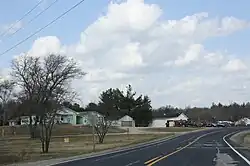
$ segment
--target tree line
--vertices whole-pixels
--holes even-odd
[[[158,108],[153,110],[153,116],[160,116],[164,114],[184,113],[185,114],[191,119],[197,121],[206,121],[213,122],[219,120],[232,121],[236,121],[244,117],[250,117],[250,102],[244,103],[239,104],[235,102],[232,103],[227,105],[224,105],[220,103],[214,103],[209,107],[193,107],[179,108],[168,105],[163,107]]]
[[[220,103],[214,103],[209,107],[192,107],[180,108],[169,105],[156,108],[152,108],[149,97],[147,96],[143,96],[146,98],[145,105],[144,109],[137,109],[140,107],[136,107],[136,104],[130,104],[134,106],[134,108],[127,104],[129,106],[125,106],[123,101],[126,96],[118,89],[110,89],[103,92],[100,96],[100,103],[89,103],[85,108],[79,107],[79,104],[73,103],[75,104],[70,104],[69,108],[78,111],[96,110],[100,110],[100,114],[104,110],[109,110],[103,113],[109,113],[115,115],[121,116],[126,114],[132,116],[136,121],[136,126],[146,126],[151,123],[153,117],[162,117],[165,115],[176,115],[182,113],[188,116],[189,119],[196,121],[204,121],[213,122],[219,120],[232,121],[236,121],[242,118],[246,117],[250,117],[250,102],[242,103],[238,103],[234,102],[230,104],[226,105]],[[111,104],[107,103],[114,103],[112,109],[101,109],[105,102],[105,108],[109,108]],[[127,91],[131,91],[131,85],[127,86]],[[120,96],[114,94],[123,94],[123,98],[113,96]],[[115,109],[116,103],[121,103],[117,105],[119,109]],[[138,101],[134,98],[131,103]]]

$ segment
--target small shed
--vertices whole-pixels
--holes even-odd
[[[14,126],[18,125],[18,123],[16,119],[10,119],[9,121],[8,119],[9,126]]]
[[[121,127],[135,127],[135,122],[133,118],[127,115],[126,115],[122,117],[117,117],[113,119],[115,120],[112,120],[112,126]]]

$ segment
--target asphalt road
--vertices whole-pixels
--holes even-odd
[[[73,161],[66,163],[56,165],[59,166],[124,166],[141,166],[145,165],[150,166],[152,165],[157,166],[221,166],[248,166],[247,162],[245,161],[237,154],[224,142],[223,137],[229,135],[225,139],[228,143],[232,144],[229,139],[230,135],[228,134],[242,130],[244,130],[240,128],[222,128],[218,129],[214,129],[186,134],[163,142],[135,149],[91,158],[80,160]],[[234,148],[240,150],[242,147],[236,147]]]

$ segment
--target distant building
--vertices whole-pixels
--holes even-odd
[[[218,125],[221,126],[233,126],[234,124],[234,122],[230,121],[218,121],[217,123],[217,127]]]
[[[64,107],[61,110],[57,111],[57,113],[55,119],[55,123],[60,124],[64,124],[81,125],[85,125],[87,126],[92,124],[94,117],[94,121],[97,121],[104,117],[99,113],[94,111],[78,112],[75,111],[71,109]],[[30,116],[21,116],[20,119],[20,125],[29,125],[30,121]],[[9,125],[12,126],[16,125],[17,124],[15,119],[11,119],[10,121],[9,119]],[[36,116],[31,116],[32,120],[33,125],[34,124],[36,119]],[[38,123],[39,125],[39,122]]]
[[[32,124],[35,124],[36,116],[30,116],[32,117],[28,116],[21,116],[20,119],[20,125],[29,125],[30,121],[30,117],[32,120]]]
[[[135,127],[135,122],[133,118],[127,115],[123,116],[121,116],[113,117],[112,120],[111,125],[117,127]]]
[[[181,121],[179,120],[187,121],[188,119],[188,117],[183,113],[176,113],[172,114],[165,114],[161,115],[153,116],[152,123],[148,126],[151,127],[166,127],[166,123],[168,122],[170,127],[175,125],[175,122],[173,121]]]
[[[95,111],[77,112],[71,109],[67,108],[63,108],[63,109],[58,111],[57,114],[56,119],[59,124],[64,124],[81,125],[91,125],[93,121],[93,117],[95,118],[94,121],[98,121],[96,120],[103,118],[103,115]]]
[[[235,122],[235,126],[246,126],[250,125],[250,119],[248,118],[243,118]]]
[[[91,126],[93,122],[94,123],[99,123],[97,122],[103,120],[104,116],[101,114],[95,111],[91,111],[77,112],[71,109],[64,107],[62,109],[57,111],[57,113],[55,117],[55,123],[58,124],[69,124],[76,125]],[[111,125],[117,127],[135,127],[135,122],[133,118],[127,115],[123,116],[115,116],[110,119],[111,121]],[[30,116],[21,116],[20,119],[20,125],[29,125],[30,121]],[[15,126],[17,123],[15,119],[11,119],[10,121],[9,119],[9,125],[11,126]],[[36,120],[36,116],[31,116],[32,120],[33,125],[34,124]]]
[[[19,119],[17,118],[13,118],[15,119],[11,119],[8,121],[9,125],[10,126],[14,126],[18,125]]]

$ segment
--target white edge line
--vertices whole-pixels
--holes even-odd
[[[179,149],[178,149],[172,153],[177,153],[183,150],[184,149],[185,149],[192,145],[198,141],[202,138],[207,136],[208,135],[220,132],[221,131],[213,131],[206,133],[202,135],[201,135],[195,139],[195,140],[183,147]],[[164,157],[166,157],[166,155],[164,155],[164,156],[157,159],[156,159],[150,163],[152,165],[157,163],[161,160],[158,161],[156,160],[161,159]],[[169,155],[171,156],[174,154]],[[148,162],[147,164],[149,164]],[[156,161],[158,162],[155,162]]]
[[[228,143],[225,138],[228,137],[228,136],[233,134],[237,132],[232,132],[234,133],[230,133],[224,136],[223,139],[223,140],[235,153],[239,156],[249,165],[250,165],[250,161],[239,152],[234,148],[233,147],[233,146]]]
[[[139,160],[132,162],[124,166],[130,166],[136,164],[140,162],[140,160]]]

